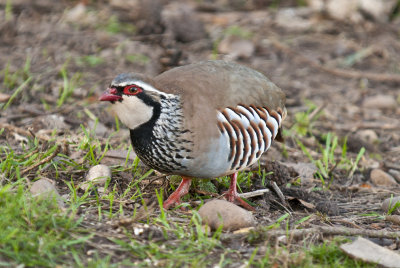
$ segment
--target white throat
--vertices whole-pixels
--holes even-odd
[[[153,107],[147,105],[140,99],[135,96],[124,96],[122,102],[116,101],[112,106],[114,111],[123,124],[124,124],[130,129],[134,129],[150,120],[153,115]]]

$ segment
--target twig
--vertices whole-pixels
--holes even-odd
[[[400,165],[393,163],[389,163],[385,162],[384,164],[387,168],[392,169],[400,170]]]
[[[259,190],[258,190],[251,192],[239,194],[237,195],[241,198],[249,198],[262,195],[265,193],[271,191],[268,189],[261,189]],[[202,203],[203,201],[204,203],[213,199],[214,198],[209,198],[211,199],[204,199],[200,201],[200,200],[191,201],[190,203],[197,205]],[[218,195],[214,197],[216,197],[221,198],[219,197],[223,197],[220,195]],[[213,196],[215,195],[211,193],[207,193],[209,194],[212,194]]]
[[[52,154],[45,158],[33,165],[21,171],[21,175],[23,175],[28,172],[36,168],[41,165],[50,161],[57,156],[61,149],[61,147],[62,146],[58,145],[54,152]]]
[[[3,128],[9,130],[9,131],[17,133],[23,136],[28,136],[26,137],[32,136],[32,133],[28,130],[23,129],[7,123],[0,123],[0,129]],[[34,137],[44,141],[49,141],[50,139],[50,137],[46,135],[35,135]]]
[[[398,130],[400,129],[400,125],[390,124],[384,124],[377,122],[362,122],[364,123],[354,124],[340,124],[342,125],[337,124],[333,127],[337,130],[340,130],[355,131],[359,129],[371,129],[390,130]]]
[[[262,189],[258,190],[255,191],[251,192],[250,192],[239,194],[237,195],[241,198],[247,198],[245,199],[252,197],[263,195],[265,193],[269,192],[269,189]]]
[[[283,194],[277,185],[275,181],[273,181],[272,180],[271,185],[273,189],[276,193],[280,199],[283,205],[284,203],[285,207],[287,204],[286,200]]]
[[[380,238],[389,238],[393,239],[400,238],[400,232],[393,232],[382,230],[372,230],[360,229],[344,227],[331,227],[321,226],[307,229],[300,229],[285,231],[287,230],[264,230],[260,228],[255,229],[255,232],[259,233],[267,238],[271,238],[286,235],[295,239],[299,239],[308,235],[315,234],[320,233],[318,234],[333,236],[333,235],[350,236],[358,236]],[[247,236],[246,232],[241,234],[227,235],[221,237],[222,240],[227,239],[232,239],[243,238]]]
[[[309,65],[314,68],[334,75],[343,77],[348,78],[354,78],[358,79],[363,78],[368,78],[366,79],[382,82],[393,82],[400,83],[400,75],[392,74],[383,74],[368,72],[362,72],[354,70],[333,68],[327,67],[313,61],[301,55],[276,39],[272,38],[270,40],[275,47],[285,53],[293,56],[297,58],[301,61]]]
[[[318,115],[319,112],[323,110],[326,106],[326,103],[323,104],[319,106],[310,113],[308,117],[309,117],[309,121],[312,122],[314,118]]]

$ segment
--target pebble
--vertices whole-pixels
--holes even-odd
[[[111,170],[108,166],[100,164],[101,165],[97,165],[90,168],[88,173],[86,177],[86,181],[80,184],[79,187],[80,188],[86,191],[90,186],[90,185],[103,186],[104,186],[107,180],[107,179],[111,178]]]
[[[381,209],[386,213],[390,210],[389,209],[393,207],[397,202],[400,202],[400,196],[395,196],[397,197],[388,198],[383,201],[381,205]],[[400,214],[400,207],[393,212],[393,214]],[[390,203],[390,207],[389,206]]]
[[[369,240],[361,237],[359,237],[352,242],[340,245],[340,249],[343,251],[351,258],[360,260],[364,262],[372,263],[378,267],[399,267],[400,259],[400,255],[394,251],[384,247],[380,246]]]
[[[47,199],[52,198],[56,198],[58,206],[61,208],[65,207],[64,203],[59,194],[55,186],[55,182],[47,178],[43,178],[38,180],[33,183],[30,189],[32,196],[37,197],[41,197]]]
[[[207,34],[203,23],[200,19],[195,11],[190,5],[179,3],[180,5],[172,4],[167,8],[162,11],[162,18],[167,27],[167,31],[173,34],[176,40],[185,43],[187,43],[206,38]]]
[[[255,46],[251,40],[244,39],[237,36],[228,36],[223,39],[220,43],[218,47],[218,51],[223,54],[227,54],[229,58],[233,60],[250,58],[254,53],[255,51]]]
[[[314,163],[298,162],[300,163],[285,163],[286,166],[291,167],[299,174],[299,178],[300,177],[302,182],[310,182],[313,180],[314,176],[314,175],[317,171],[317,168]]]
[[[289,30],[298,31],[304,31],[310,29],[313,25],[313,21],[308,18],[311,16],[312,10],[309,8],[282,8],[277,12],[276,19],[276,24],[277,26],[285,28]]]
[[[378,136],[374,130],[368,129],[363,129],[365,130],[361,130],[357,131],[356,136],[363,140],[367,142],[372,143],[377,142],[375,141],[379,140]]]
[[[390,15],[394,8],[396,4],[396,0],[359,0],[359,7],[360,11],[373,17],[376,21],[383,22],[387,22],[389,19]]]
[[[201,207],[198,212],[202,219],[204,223],[208,224],[212,230],[216,230],[223,223],[223,231],[232,231],[237,230],[243,228],[250,227],[255,225],[255,220],[252,213],[232,203],[224,200],[213,200],[208,202]]]
[[[5,103],[9,100],[11,96],[7,94],[1,93],[0,94],[0,103]]]
[[[371,180],[375,185],[380,186],[392,186],[397,184],[396,180],[389,174],[380,169],[373,169],[371,172],[370,176]]]
[[[107,134],[109,130],[103,123],[96,121],[98,122],[91,120],[88,122],[88,126],[92,131],[94,130],[96,136],[105,137]]]
[[[361,105],[365,108],[380,109],[393,109],[397,108],[398,105],[396,100],[393,96],[389,95],[378,95],[374,96],[366,97]]]
[[[394,169],[390,169],[389,168],[388,173],[393,176],[398,183],[400,183],[400,171]]]
[[[65,118],[66,117],[55,114],[51,114],[39,118],[39,119],[41,122],[46,128],[47,129],[52,129],[61,130],[70,129],[70,126],[66,123],[65,122]]]

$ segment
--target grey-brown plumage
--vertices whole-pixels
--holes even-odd
[[[256,161],[269,147],[273,139],[278,135],[282,121],[286,115],[284,93],[266,77],[257,71],[231,62],[221,61],[205,61],[172,69],[153,78],[137,74],[123,74],[116,77],[111,84],[110,89],[100,99],[113,102],[118,117],[131,129],[132,144],[139,157],[148,165],[164,173],[182,175],[184,179],[182,184],[166,203],[167,207],[179,201],[179,197],[187,190],[190,177],[208,178],[231,174],[234,182],[227,194],[228,199],[237,200],[235,173]]]
[[[162,89],[164,92],[181,95],[184,109],[187,128],[192,129],[195,134],[195,141],[196,149],[206,149],[208,145],[207,139],[200,138],[204,136],[215,137],[218,133],[216,126],[215,110],[220,110],[229,107],[233,107],[239,104],[251,105],[267,107],[273,110],[284,110],[285,96],[281,89],[279,88],[263,75],[257,71],[235,63],[224,61],[206,61],[175,68],[156,76],[154,80],[156,87]]]

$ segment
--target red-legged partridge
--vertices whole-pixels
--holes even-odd
[[[188,193],[192,178],[214,178],[227,175],[231,177],[230,189],[224,195],[229,201],[238,203],[248,209],[254,209],[239,197],[236,190],[237,172],[255,163],[270,146],[273,139],[280,136],[281,124],[286,115],[284,93],[265,76],[254,70],[231,62],[221,61],[205,61],[172,69],[157,76],[153,79],[141,74],[120,74],[112,82],[108,90],[100,97],[100,101],[110,101],[119,119],[129,128],[133,147],[139,158],[146,164],[152,168],[166,174],[182,175],[182,181],[177,189],[164,203],[164,208],[168,209],[175,204],[179,204],[182,196]]]

